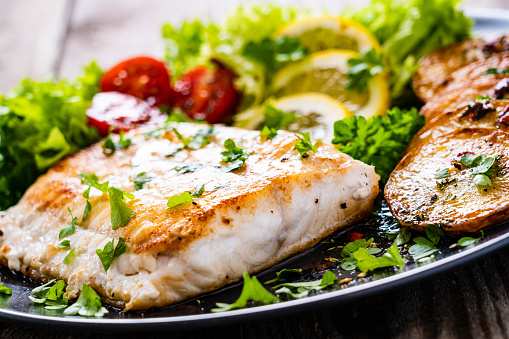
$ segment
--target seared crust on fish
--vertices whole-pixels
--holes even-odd
[[[403,226],[423,232],[428,224],[440,225],[444,231],[454,234],[465,232],[473,232],[509,219],[509,176],[505,165],[509,155],[509,134],[492,128],[465,128],[430,140],[416,148],[405,156],[393,172],[385,188],[385,197],[393,214]],[[494,164],[495,172],[489,176],[492,186],[479,186],[474,182],[472,170],[457,162],[460,156],[467,152],[489,156],[502,156]],[[444,169],[448,169],[449,175],[443,178],[435,178],[436,173]]]
[[[166,129],[158,138],[145,136],[142,132],[132,133],[132,146],[117,151],[111,156],[105,156],[99,143],[57,164],[31,186],[19,203],[0,215],[0,259],[1,263],[43,282],[54,277],[67,281],[69,296],[76,296],[83,283],[90,284],[108,303],[130,309],[145,309],[156,306],[165,306],[218,288],[241,278],[244,268],[251,273],[259,271],[311,246],[336,231],[368,216],[378,191],[378,177],[373,168],[337,151],[332,145],[322,144],[305,159],[293,147],[298,140],[293,134],[280,131],[273,140],[260,140],[259,132],[227,127],[216,127],[209,143],[199,149],[184,149],[171,156],[166,156],[181,144],[175,132]],[[135,195],[127,204],[136,213],[126,226],[112,229],[108,196],[92,188],[90,199],[92,210],[85,222],[80,222],[86,202],[82,195],[88,186],[81,183],[78,174],[82,172],[93,172],[104,182]],[[241,170],[228,172],[222,160],[223,144],[230,137],[239,147],[252,151]],[[121,236],[127,241],[127,251],[116,259],[106,273],[95,252],[113,238],[117,242]],[[57,249],[59,231],[70,223],[69,207],[78,218],[76,232],[68,238],[76,249],[76,259],[66,265],[62,263],[69,250]],[[165,206],[169,198],[187,191],[192,192],[201,185],[206,185],[203,195],[189,203],[172,208]],[[207,126],[196,124],[176,124],[176,128],[184,137],[191,137]],[[153,177],[142,189],[135,191],[132,177],[143,172]],[[189,166],[189,172],[175,170],[175,166]]]

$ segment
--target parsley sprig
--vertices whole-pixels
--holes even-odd
[[[132,179],[136,190],[140,190],[143,189],[144,185],[154,179],[154,176],[151,175],[146,173],[147,172],[142,172],[135,175],[130,178]]]
[[[193,202],[193,197],[197,197],[197,198],[201,197],[201,196],[205,190],[205,185],[201,184],[203,185],[197,185],[193,193],[191,193],[188,191],[183,192],[182,194],[173,196],[169,198],[167,202],[167,206],[168,208],[172,208],[180,205]]]
[[[44,305],[46,309],[61,309],[67,307],[68,301],[64,296],[65,281],[59,279],[55,284],[55,278],[46,284],[33,289],[29,298],[33,302],[37,304]]]
[[[279,294],[286,294],[292,298],[296,299],[305,297],[312,291],[316,291],[321,290],[325,288],[334,284],[338,279],[336,275],[331,271],[326,271],[322,278],[318,280],[305,282],[283,283],[273,287],[276,291],[275,292]]]
[[[373,48],[359,54],[358,57],[349,59],[348,62],[349,67],[347,74],[348,79],[347,81],[346,88],[351,91],[355,90],[360,93],[366,92],[369,80],[376,75],[382,72],[384,68],[383,63],[383,56]]]
[[[224,143],[225,151],[221,152],[223,156],[222,162],[231,163],[224,169],[228,172],[238,170],[242,168],[245,162],[248,157],[253,151],[246,150],[238,147],[232,139],[227,139]]]
[[[111,132],[110,132],[105,140],[102,145],[104,155],[111,156],[116,152],[117,149],[124,149],[128,147],[132,144],[132,140],[128,138],[125,138],[125,133],[124,131],[120,131],[119,136],[119,140],[118,142],[114,142],[111,137]]]
[[[98,255],[105,270],[107,272],[113,261],[122,254],[126,252],[127,247],[124,238],[120,237],[118,242],[116,246],[114,246],[114,238],[104,246],[104,249],[97,249],[96,254]]]
[[[261,138],[272,139],[277,135],[277,131],[281,129],[287,129],[290,123],[299,118],[294,113],[290,112],[285,112],[270,105],[266,105],[264,114],[265,120],[265,125],[260,133]]]
[[[100,296],[94,291],[91,287],[84,283],[82,287],[81,293],[77,301],[72,305],[68,307],[64,310],[64,315],[68,316],[77,315],[77,314],[84,317],[101,317],[108,313],[108,311],[102,305]]]
[[[71,221],[70,225],[60,230],[59,235],[59,240],[61,240],[66,237],[73,235],[75,232],[75,224],[77,220],[77,217],[75,217],[69,207],[68,206],[68,210],[71,215]]]
[[[397,241],[394,241],[391,247],[386,250],[386,253],[379,257],[375,257],[374,254],[379,254],[382,250],[375,247],[368,247],[373,241],[373,237],[367,240],[363,239],[359,239],[349,243],[344,247],[341,253],[342,258],[341,268],[348,270],[353,270],[357,268],[362,271],[372,271],[378,268],[396,266],[402,271],[405,262],[399,251]]]
[[[297,134],[294,135],[300,140],[294,145],[294,150],[298,151],[301,158],[306,158],[309,156],[309,152],[316,152],[318,149],[318,143],[317,141],[314,145],[312,142],[310,138],[310,132],[305,132],[307,133],[303,133],[301,137]]]
[[[465,166],[472,169],[472,178],[474,182],[477,186],[492,186],[492,183],[489,177],[497,172],[499,170],[494,166],[495,162],[501,157],[499,155],[491,156],[487,156],[483,154],[479,154],[477,155],[469,153],[464,153],[458,161]]]
[[[443,235],[443,231],[435,225],[430,224],[426,226],[426,235],[428,239],[421,237],[414,238],[413,241],[416,243],[410,247],[409,250],[410,255],[412,256],[415,261],[428,257],[439,250],[436,246],[440,240]]]

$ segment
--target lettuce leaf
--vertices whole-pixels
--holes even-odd
[[[89,145],[99,139],[96,131],[88,127],[88,121],[85,112],[94,94],[98,92],[98,85],[102,72],[96,63],[92,62],[85,70],[84,75],[73,82],[52,79],[40,82],[25,78],[12,92],[4,95],[0,94],[0,208],[4,209],[16,203],[29,185],[33,183],[37,177],[52,165],[67,155]]]

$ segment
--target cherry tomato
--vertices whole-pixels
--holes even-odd
[[[102,92],[108,92],[113,91],[128,94],[147,101],[152,105],[169,104],[169,98],[171,90],[170,77],[167,69],[164,63],[150,57],[141,56],[122,61],[103,74],[100,86]]]
[[[109,132],[110,128],[113,128],[113,132],[127,131],[140,126],[164,124],[167,117],[156,107],[152,106],[147,102],[130,95],[116,92],[105,92],[96,94],[93,99],[91,107],[87,109],[86,113],[89,119],[89,124],[97,129],[102,137],[106,136]]]
[[[172,99],[174,106],[179,107],[193,119],[204,120],[210,123],[224,123],[228,121],[235,111],[239,103],[240,96],[233,83],[236,76],[234,72],[218,64],[215,69],[211,69],[204,66],[199,66],[184,75],[176,81],[173,88]]]

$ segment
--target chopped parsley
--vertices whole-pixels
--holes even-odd
[[[66,237],[73,235],[75,232],[75,224],[77,220],[77,217],[75,217],[69,207],[68,206],[68,210],[71,215],[72,220],[71,221],[70,225],[60,230],[59,235],[59,240],[61,240]]]
[[[64,315],[69,316],[75,315],[77,314],[81,316],[88,317],[101,317],[108,313],[108,311],[102,305],[100,296],[95,292],[92,288],[85,284],[83,284],[81,293],[77,301],[72,305],[68,307],[64,311]]]
[[[458,246],[465,247],[472,245],[476,243],[480,240],[484,238],[484,233],[481,229],[480,234],[481,232],[481,236],[480,238],[464,237],[458,240]]]
[[[37,304],[45,305],[45,309],[61,309],[67,307],[69,301],[64,296],[65,281],[59,279],[54,285],[50,287],[55,281],[55,279],[43,285],[33,289],[29,298],[33,302]]]
[[[303,134],[302,133],[302,137],[296,134],[295,135],[299,140],[294,146],[294,150],[298,151],[301,158],[306,158],[309,156],[308,152],[316,152],[318,149],[318,142],[313,145],[310,139],[310,134],[311,133],[307,132]]]
[[[367,164],[375,166],[375,170],[381,177],[381,182],[387,182],[390,174],[399,162],[401,154],[412,138],[424,125],[424,117],[414,108],[408,111],[399,109],[397,107],[387,111],[386,117],[376,116],[366,119],[361,116],[352,116],[335,122],[334,127],[334,133],[335,137],[332,142],[338,150],[351,156]]]
[[[114,142],[111,138],[111,133],[109,134],[105,140],[102,145],[104,155],[111,156],[115,153],[116,149],[124,149],[128,147],[132,144],[132,140],[127,138],[125,138],[125,133],[124,131],[120,131],[119,136],[119,140],[118,142]]]
[[[213,312],[222,312],[231,310],[236,309],[244,308],[249,300],[256,302],[259,302],[265,305],[280,301],[280,299],[275,296],[265,289],[255,276],[250,277],[247,271],[248,270],[244,270],[243,279],[244,277],[244,285],[240,296],[233,304],[221,303],[216,303],[217,308],[210,310]]]
[[[120,237],[118,242],[116,246],[114,246],[114,238],[106,244],[103,250],[99,249],[96,250],[96,254],[98,255],[105,270],[107,272],[113,261],[118,257],[125,252],[127,247],[124,238]]]
[[[114,187],[108,188],[108,192],[110,204],[112,229],[114,230],[119,227],[123,227],[127,225],[130,219],[135,215],[135,211],[130,208],[126,203],[126,198],[134,199],[134,195],[133,195],[122,190]]]
[[[265,125],[260,133],[260,137],[268,139],[274,138],[277,134],[278,130],[283,129],[287,129],[290,123],[299,118],[294,113],[290,112],[285,112],[270,105],[266,105],[264,114],[265,120]]]
[[[489,157],[483,154],[476,155],[471,153],[464,153],[458,161],[465,166],[472,169],[472,178],[474,182],[477,186],[493,186],[489,177],[494,174],[499,170],[493,166],[500,157],[498,154],[492,157]]]
[[[434,174],[435,179],[441,179],[449,177],[450,173],[448,168],[444,168]]]
[[[154,179],[154,176],[150,175],[145,172],[141,172],[131,178],[133,180],[134,184],[136,190],[140,190],[143,189],[144,185]]]
[[[428,238],[420,237],[415,238],[412,240],[416,243],[409,248],[409,252],[412,256],[414,260],[418,260],[429,256],[440,250],[436,246],[439,242],[444,233],[436,225],[430,224],[426,226],[426,234]]]
[[[284,282],[291,277],[294,277],[300,273],[302,273],[302,269],[284,269],[276,273],[276,278],[265,282],[265,284],[268,284],[276,282]]]
[[[191,195],[191,196],[200,198],[201,196],[205,190],[205,185],[203,184],[201,185],[197,185],[194,191]]]
[[[375,247],[368,247],[373,241],[373,237],[367,240],[363,239],[359,239],[349,243],[342,250],[341,255],[343,258],[341,262],[341,268],[347,270],[353,270],[357,268],[363,271],[371,271],[383,267],[398,266],[402,271],[404,264],[404,260],[401,256],[398,247],[398,242],[394,241],[392,245],[382,257],[375,257],[374,254],[379,254],[382,250]]]
[[[64,262],[62,263],[66,265],[69,264],[72,259],[75,255],[75,247],[73,247],[70,251],[65,257],[63,261]]]
[[[12,295],[12,289],[2,284],[0,284],[0,294],[11,295]],[[1,283],[1,279],[0,277],[0,281]]]
[[[318,280],[306,282],[284,283],[278,285],[273,287],[276,291],[274,292],[281,294],[286,294],[295,299],[304,297],[308,295],[310,291],[316,291],[321,290],[325,288],[334,284],[338,280],[336,275],[331,271],[326,271],[322,278]]]
[[[65,239],[63,240],[62,240],[60,244],[56,246],[57,248],[64,249],[70,248],[70,241],[69,239]]]
[[[383,71],[383,56],[373,48],[369,50],[361,53],[357,57],[349,59],[348,62],[349,68],[347,72],[347,81],[346,88],[351,91],[355,90],[359,93],[363,93],[367,90],[367,86],[370,79]]]
[[[171,208],[184,204],[193,202],[191,193],[188,191],[186,191],[182,193],[183,194],[173,196],[169,198],[167,202],[167,208]]]
[[[509,68],[504,69],[502,72],[499,72],[497,68],[490,68],[486,71],[486,75],[500,75],[509,74]]]
[[[269,127],[265,125],[260,132],[260,137],[264,138],[268,140],[273,139],[278,133],[278,129],[271,127]]]
[[[201,129],[194,135],[188,138],[184,138],[179,132],[176,128],[173,128],[173,132],[177,135],[177,137],[184,145],[184,147],[192,149],[199,149],[208,144],[209,142],[208,137],[213,135],[214,130],[212,126],[208,126],[207,128]],[[171,154],[166,156],[172,156]]]
[[[83,172],[79,174],[82,184],[89,185],[89,187],[84,191],[83,196],[86,200],[86,204],[83,215],[82,221],[85,221],[92,208],[91,204],[89,200],[91,187],[93,187],[104,193],[107,193],[109,182],[99,183],[99,177],[94,173]]]
[[[196,163],[194,164],[181,166],[177,166],[173,168],[180,174],[190,173],[195,172],[200,169],[205,165],[200,163]]]
[[[224,169],[228,172],[234,171],[242,168],[245,162],[248,157],[252,152],[252,151],[245,150],[237,146],[232,139],[228,139],[224,142],[224,146],[226,150],[221,153],[223,156],[222,162],[231,163]]]

